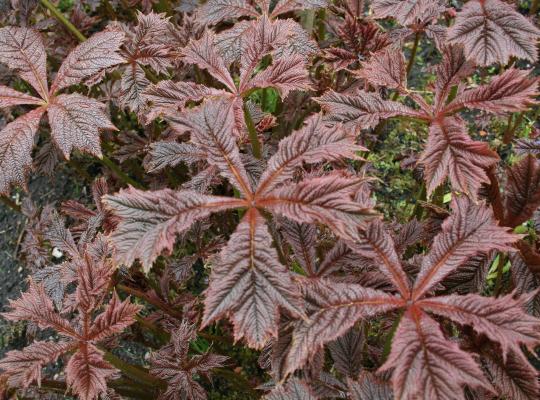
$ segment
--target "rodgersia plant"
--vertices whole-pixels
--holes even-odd
[[[0,361],[0,392],[5,398],[158,399],[246,399],[293,400],[346,398],[356,400],[539,399],[540,391],[536,358],[540,341],[540,253],[539,244],[540,168],[538,138],[538,1],[515,6],[496,0],[472,0],[463,4],[432,0],[330,0],[82,1],[72,11],[70,3],[41,0],[38,5],[17,0],[0,18],[0,190],[2,203],[25,216],[26,225],[15,250],[29,275],[20,298],[5,303],[2,316],[25,330],[17,344],[9,344]],[[58,171],[68,175],[66,186],[84,187],[82,194],[47,205],[34,194],[42,172],[59,181]]]

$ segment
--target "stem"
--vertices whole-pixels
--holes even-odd
[[[506,255],[502,254],[501,254],[499,259],[499,263],[497,266],[497,273],[494,291],[494,296],[498,298],[500,294],[502,289],[503,271],[505,265],[507,261]]]
[[[406,70],[406,76],[408,77],[412,69],[418,48],[419,43],[421,34],[419,33],[421,32],[416,32],[414,41],[409,61]]]
[[[427,191],[426,190],[426,186],[424,182],[422,182],[419,190],[416,196],[416,203],[414,207],[413,214],[418,220],[421,220],[423,215],[424,210],[425,209],[421,206],[420,201],[424,201],[426,198]]]
[[[408,63],[406,67],[406,78],[408,78],[413,67],[418,48],[421,34],[418,31],[415,35],[415,37],[413,45]],[[391,100],[395,101],[398,99],[399,95],[399,91],[396,91],[393,96]]]
[[[0,196],[0,202],[2,202],[2,203],[16,212],[19,213],[21,212],[21,206],[19,205],[9,197],[5,196]]]
[[[255,158],[260,159],[262,158],[261,144],[260,144],[254,123],[249,112],[245,103],[244,102],[243,109],[244,117],[245,121],[248,131],[250,141],[252,148],[253,154]]]
[[[512,115],[509,116],[508,121],[507,129],[506,130],[503,137],[503,142],[504,144],[508,144],[513,140],[515,133],[516,130],[522,122],[524,118],[524,113],[522,112],[521,114],[520,112],[512,125]]]
[[[385,342],[383,350],[382,359],[383,361],[386,360],[391,351],[392,343],[394,337],[402,317],[403,313],[402,311],[401,311],[394,321],[390,331],[387,336]]]
[[[80,42],[85,42],[86,38],[69,20],[65,17],[57,7],[48,0],[40,0],[40,3],[45,7],[50,10],[53,15],[77,38]]]
[[[182,319],[182,314],[177,311],[164,302],[156,298],[151,297],[142,291],[122,284],[117,284],[116,287],[119,290],[144,300],[155,307],[171,316],[175,318]]]
[[[119,395],[125,396],[129,398],[144,399],[148,399],[148,390],[141,391],[141,389],[134,387],[131,382],[126,382],[120,379],[114,381],[108,382],[108,385],[116,391]],[[43,379],[41,382],[41,389],[42,389],[65,395],[68,391],[66,383],[64,382],[48,379]]]
[[[144,189],[144,186],[130,177],[125,173],[121,170],[119,166],[115,164],[112,160],[105,155],[102,155],[102,158],[97,159],[105,166],[112,170],[117,177],[123,182],[136,188],[140,189]]]
[[[236,373],[232,370],[227,369],[223,368],[217,368],[212,370],[212,373],[217,376],[220,376],[230,382],[232,386],[236,389],[245,393],[249,394],[251,399],[256,399],[260,397],[260,395],[257,391],[253,389],[249,381],[242,376]]]
[[[124,375],[131,379],[135,382],[151,386],[153,388],[159,387],[164,388],[165,386],[164,382],[158,378],[151,375],[144,369],[140,367],[130,364],[124,361],[110,352],[104,349],[104,359],[112,365],[124,373]]]
[[[540,3],[539,0],[533,0],[532,3],[531,7],[529,11],[529,15],[534,16],[538,10],[539,8]]]

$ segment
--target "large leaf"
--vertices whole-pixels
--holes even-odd
[[[410,293],[410,284],[404,271],[393,241],[389,233],[385,231],[384,226],[380,220],[375,220],[365,227],[366,228],[359,231],[356,240],[350,242],[350,246],[352,250],[364,257],[370,258],[380,269],[404,298],[407,298]]]
[[[21,78],[29,82],[43,99],[48,99],[48,90],[46,64],[46,54],[44,45],[41,37],[39,33],[32,29],[21,27],[5,27],[0,29],[0,62],[17,71]]]
[[[205,101],[200,107],[184,112],[175,122],[183,125],[191,131],[191,141],[206,152],[208,163],[219,168],[221,175],[225,177],[247,197],[251,194],[252,190],[245,167],[242,163],[234,132],[235,120],[235,113],[234,104],[224,100]]]
[[[190,164],[195,162],[204,160],[206,156],[206,153],[196,146],[190,143],[181,143],[169,141],[159,141],[152,144],[149,154],[150,158],[145,166],[148,172],[157,172],[162,170],[167,167],[173,167],[183,162]]]
[[[472,140],[469,136],[463,121],[457,118],[445,118],[441,121],[434,121],[430,126],[430,131],[427,145],[418,163],[425,165],[424,176],[426,181],[428,194],[430,194],[448,178],[453,189],[466,193],[475,198],[482,183],[489,183],[485,170],[496,164],[499,159],[497,153],[489,149],[487,143]]]
[[[206,3],[198,8],[196,14],[198,22],[207,25],[213,25],[225,20],[246,16],[251,17],[258,17],[259,14],[255,8],[249,4],[249,2],[245,0],[208,0]]]
[[[18,105],[38,105],[44,101],[38,98],[18,91],[6,86],[0,85],[0,108],[8,107]]]
[[[402,115],[423,118],[423,114],[407,107],[398,102],[386,100],[383,100],[378,94],[367,92],[360,90],[353,95],[338,93],[330,90],[320,97],[315,99],[326,113],[326,117],[328,121],[343,123],[347,127],[352,128],[357,131],[364,129],[372,128],[378,124],[380,120]]]
[[[368,61],[362,63],[362,68],[359,72],[358,75],[373,85],[378,86],[387,87],[393,89],[405,90],[407,86],[406,65],[402,50],[389,47],[373,54]]]
[[[537,371],[530,363],[521,351],[517,352],[512,351],[508,354],[505,362],[498,352],[492,350],[483,352],[483,365],[485,370],[493,385],[504,398],[515,400],[535,400],[539,398],[540,394],[540,386],[538,380]]]
[[[294,171],[304,163],[312,164],[323,161],[335,161],[346,158],[355,159],[359,158],[355,152],[367,150],[363,147],[355,144],[355,136],[337,126],[329,126],[324,122],[321,113],[306,120],[306,125],[280,141],[277,152],[269,159],[267,168],[263,174],[257,189],[258,193],[266,193],[280,183],[292,178]]]
[[[299,368],[326,343],[336,339],[344,334],[360,319],[374,316],[404,306],[406,301],[381,291],[363,287],[358,285],[338,283],[321,278],[317,280],[302,281],[302,287],[307,300],[311,304],[312,311],[307,320],[299,321],[294,331],[291,346],[287,360],[286,373],[290,373]]]
[[[481,67],[496,63],[507,64],[511,56],[527,59],[532,62],[537,61],[537,51],[536,46],[537,40],[540,35],[540,30],[529,20],[520,14],[510,5],[500,0],[474,0],[466,3],[457,15],[455,24],[449,29],[448,40],[452,43],[460,43],[464,45],[466,57],[475,60]]]
[[[31,155],[34,142],[34,138],[38,129],[40,120],[44,112],[42,108],[31,111],[5,126],[0,132],[0,193],[4,194],[8,194],[12,185],[18,185],[26,188],[26,178],[32,167],[32,159]]]
[[[417,308],[406,312],[403,316],[395,333],[390,354],[385,364],[381,367],[382,371],[393,369],[392,381],[395,399],[404,400],[446,400],[450,399],[461,400],[466,399],[463,392],[465,384],[473,388],[485,388],[489,390],[490,386],[479,367],[470,354],[463,351],[455,342],[445,339],[437,323]]]
[[[411,25],[424,20],[426,16],[429,17],[435,16],[444,10],[444,7],[439,0],[375,0],[372,5],[375,17],[378,18],[383,18],[390,17],[396,19],[402,26]]]
[[[372,373],[364,371],[360,375],[357,380],[348,379],[349,392],[350,392],[352,400],[393,400],[392,390],[389,384],[376,376]]]
[[[227,92],[191,82],[176,82],[169,80],[163,80],[156,84],[152,84],[147,87],[143,94],[144,99],[151,104],[150,112],[150,116],[146,116],[146,120],[151,120],[160,115],[175,115],[178,111],[183,110],[187,101],[198,101],[213,96],[225,96]]]
[[[307,72],[305,61],[303,57],[299,55],[295,55],[287,57],[280,58],[272,63],[268,68],[255,76],[243,90],[247,90],[255,88],[275,87],[280,93],[282,98],[286,98],[291,90],[306,90],[310,89],[310,83]]]
[[[508,228],[498,226],[491,209],[482,204],[477,206],[464,196],[454,199],[454,213],[443,222],[441,232],[435,237],[430,251],[427,256],[423,258],[421,269],[414,284],[413,298],[418,299],[431,289],[448,275],[455,270],[467,260],[479,254],[488,252],[492,250],[499,250],[503,251],[513,249],[510,245],[518,240],[519,236],[509,232]]]
[[[365,179],[346,175],[339,172],[335,172],[325,176],[308,179],[296,183],[292,183],[276,189],[257,201],[259,205],[293,220],[303,223],[322,223],[328,226],[337,234],[345,238],[355,237],[354,228],[364,223],[374,215],[371,205],[356,201],[354,196],[365,183]]]
[[[532,347],[540,341],[540,320],[525,313],[523,300],[513,298],[513,294],[496,298],[484,297],[474,294],[462,296],[457,295],[443,296],[422,300],[418,303],[423,309],[448,318],[459,324],[472,326],[475,331],[486,336],[491,340],[500,344],[504,358],[510,351],[521,352],[520,344]]]
[[[270,337],[277,337],[279,321],[279,308],[283,308],[297,316],[303,313],[298,291],[292,281],[289,271],[279,262],[276,250],[271,246],[272,238],[261,215],[254,208],[246,214],[220,255],[219,260],[212,268],[209,287],[206,293],[203,327],[225,315],[229,315],[234,327],[235,340],[245,337],[251,347],[262,348]]]
[[[273,9],[271,15],[273,17],[286,13],[297,10],[307,10],[328,7],[328,0],[279,0]]]
[[[536,209],[540,206],[540,163],[533,155],[529,154],[521,160],[508,169],[508,180],[505,193],[505,208],[504,224],[508,226],[514,227],[519,225],[531,218]]]
[[[284,386],[278,386],[269,394],[263,397],[264,400],[317,400],[317,398],[312,392],[306,383],[297,378],[290,378]]]
[[[105,105],[95,100],[76,93],[71,94],[64,94],[54,97],[52,102],[48,105],[48,118],[51,129],[51,135],[56,145],[62,152],[65,158],[69,159],[71,153],[73,149],[77,149],[99,157],[101,156],[100,135],[100,130],[116,130],[116,128],[111,122],[105,111]]]
[[[105,69],[124,62],[124,60],[118,53],[119,49],[123,42],[124,38],[124,33],[119,30],[107,30],[94,35],[71,51],[60,67],[50,91],[55,92],[72,85],[77,84]]]
[[[500,75],[495,76],[489,83],[466,91],[458,95],[456,99],[446,106],[445,110],[450,113],[458,110],[463,107],[473,108],[495,113],[510,112],[516,112],[525,110],[536,103],[535,98],[538,93],[538,79],[529,77],[530,70],[520,70],[511,68]]]
[[[219,51],[215,44],[215,35],[209,31],[205,31],[203,37],[198,40],[192,40],[182,51],[184,56],[183,61],[187,63],[195,64],[200,68],[205,69],[228,88],[230,92],[236,93],[236,86],[224,62],[223,58],[219,55]]]
[[[215,212],[244,205],[243,200],[237,199],[208,196],[192,191],[176,191],[165,189],[153,192],[146,192],[130,188],[122,190],[117,194],[105,196],[104,201],[106,205],[121,221],[112,235],[112,239],[115,244],[118,261],[130,266],[138,257],[141,261],[145,271],[149,271],[156,257],[164,251],[172,251],[176,236],[190,228],[194,222]]]

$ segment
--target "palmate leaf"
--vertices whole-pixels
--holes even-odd
[[[486,253],[493,249],[512,251],[511,244],[518,240],[519,236],[509,232],[508,228],[499,226],[493,215],[493,211],[483,205],[474,206],[472,202],[463,196],[453,200],[454,213],[443,222],[441,232],[435,237],[430,251],[423,261],[413,289],[413,299],[419,299],[445,277],[456,269],[468,259],[481,253]]]
[[[118,194],[105,196],[104,200],[105,206],[122,220],[112,235],[116,248],[118,261],[130,266],[136,259],[140,259],[145,271],[149,271],[153,262],[162,251],[171,251],[177,235],[189,229],[194,222],[207,216],[214,212],[242,206],[244,201],[238,199],[203,195],[194,191],[175,191],[168,189],[152,192],[146,192],[131,188],[120,191]]]
[[[404,300],[384,292],[352,284],[337,283],[322,278],[310,281],[305,280],[301,281],[301,287],[309,303],[313,304],[313,312],[309,314],[309,319],[300,321],[295,328],[285,370],[286,373],[290,373],[302,366],[308,359],[327,342],[334,340],[347,332],[360,318],[372,317],[403,306]]]
[[[45,48],[38,32],[26,28],[6,27],[0,29],[0,61],[19,72],[20,76],[35,88],[42,100],[21,93],[17,95],[13,89],[0,86],[0,106],[9,106],[19,104],[41,105],[41,107],[23,115],[0,131],[0,163],[3,167],[0,174],[0,193],[8,193],[12,185],[19,185],[25,187],[26,176],[31,167],[31,151],[40,118],[46,110],[49,114],[49,123],[53,140],[56,145],[62,152],[66,159],[74,148],[101,157],[100,138],[99,134],[102,129],[115,130],[104,110],[104,105],[93,99],[77,94],[57,94],[59,90],[66,88],[94,75],[106,68],[119,64],[124,60],[117,53],[125,35],[115,30],[109,30],[96,34],[70,52],[60,67],[50,91],[47,85]]]
[[[439,324],[419,310],[409,310],[404,314],[395,333],[390,354],[380,371],[393,369],[393,389],[395,398],[402,400],[431,400],[464,399],[463,390],[464,385],[474,388],[483,388],[490,390],[491,386],[487,381],[479,367],[470,354],[460,349],[457,344],[446,339],[440,329]]]
[[[40,34],[36,31],[31,29],[15,27],[5,27],[0,29],[0,62],[6,65],[17,72],[21,78],[30,83],[40,96],[44,99],[48,99],[48,90],[46,66],[46,54],[44,45]]]
[[[100,157],[101,153],[99,130],[101,129],[116,130],[115,126],[110,122],[105,110],[105,105],[93,99],[75,93],[55,96],[53,101],[48,105],[48,117],[51,128],[51,135],[56,145],[62,152],[65,158],[69,160],[71,151],[75,148]]]
[[[456,117],[449,117],[439,121],[434,121],[430,126],[430,132],[427,145],[418,162],[424,165],[424,171],[428,194],[432,193],[448,177],[454,189],[466,193],[474,198],[477,194],[481,184],[489,182],[485,170],[498,162],[499,158],[496,152],[490,150],[486,143],[470,139],[463,121]]]
[[[531,218],[534,212],[540,205],[540,163],[534,156],[529,154],[521,160],[508,169],[508,180],[505,195],[505,207],[504,224],[507,226],[517,226]]]
[[[441,296],[431,299],[421,300],[421,307],[425,310],[450,319],[459,324],[472,326],[477,332],[486,335],[490,340],[500,344],[504,359],[509,352],[521,352],[520,345],[532,346],[540,340],[540,322],[535,318],[525,313],[523,301],[514,299],[512,295],[503,296],[495,299],[474,294],[460,296],[455,295]]]
[[[279,308],[285,309],[297,316],[303,315],[302,307],[297,290],[286,267],[279,263],[275,249],[271,247],[272,239],[261,215],[255,209],[251,209],[245,216],[230,239],[228,244],[221,252],[218,263],[213,267],[208,288],[206,292],[203,327],[225,314],[229,314],[234,326],[234,336],[236,340],[245,336],[250,346],[261,349],[269,337],[276,336],[279,323]]]
[[[445,107],[446,112],[454,112],[464,107],[469,108],[482,110],[493,113],[510,112],[516,112],[525,110],[535,103],[536,105],[535,97],[538,93],[538,78],[529,78],[530,71],[526,70],[520,70],[512,68],[495,77],[487,84],[460,93],[458,97]]]
[[[292,378],[287,381],[285,385],[277,387],[268,395],[264,396],[264,400],[317,400],[318,398],[313,393],[306,383],[297,378]]]
[[[504,396],[509,399],[518,400],[532,400],[537,399],[540,394],[540,386],[538,381],[536,369],[531,365],[522,352],[516,352],[510,351],[506,356],[506,361],[500,356],[496,350],[488,349],[492,351],[484,351],[482,354],[482,363],[485,371],[494,387]]]
[[[123,330],[135,321],[135,315],[142,307],[130,303],[128,298],[121,302],[115,293],[103,313],[99,313],[111,284],[111,277],[114,270],[112,261],[109,257],[111,250],[103,238],[99,236],[92,242],[81,240],[83,245],[77,251],[77,256],[72,255],[64,269],[66,276],[61,277],[68,283],[76,283],[75,293],[68,293],[69,305],[60,311],[55,310],[51,298],[47,295],[44,287],[31,281],[29,289],[17,300],[10,303],[11,310],[4,314],[5,319],[17,321],[22,320],[31,321],[44,329],[52,328],[57,334],[70,340],[57,343],[47,342],[36,342],[20,352],[9,354],[0,364],[15,381],[24,380],[21,384],[26,386],[34,379],[40,379],[41,374],[40,369],[46,363],[53,362],[63,353],[72,353],[65,370],[67,385],[79,399],[94,400],[107,391],[106,379],[111,378],[117,371],[103,359],[103,353],[95,347],[97,343]],[[68,320],[69,309],[78,311],[76,317]]]
[[[427,16],[437,15],[444,10],[444,6],[441,1],[437,0],[375,0],[372,5],[375,17],[376,18],[385,18],[390,17],[396,19],[401,25],[406,26],[421,21]]]
[[[257,203],[269,210],[293,220],[302,223],[312,223],[321,222],[328,226],[336,233],[345,238],[354,238],[354,227],[363,224],[374,215],[370,205],[359,202],[354,199],[354,195],[365,183],[365,179],[361,177],[351,177],[338,172],[334,172],[325,176],[309,179],[283,186],[274,190]]]
[[[272,63],[269,67],[254,77],[243,90],[249,90],[252,88],[260,88],[273,87],[277,89],[283,98],[287,97],[291,90],[309,90],[310,86],[306,77],[306,66],[304,56],[296,55],[280,58]]]
[[[404,271],[393,241],[389,233],[385,231],[384,225],[378,220],[369,223],[366,228],[359,231],[357,236],[354,241],[351,241],[349,245],[353,251],[364,257],[377,260],[382,273],[387,277],[398,290],[403,297],[407,297],[410,292],[410,284]]]
[[[192,40],[182,51],[184,62],[197,65],[200,68],[208,70],[210,74],[221,82],[231,92],[236,92],[236,86],[226,66],[222,57],[220,56],[219,51],[215,44],[215,35],[209,31],[205,31],[204,35],[198,40],[194,41]]]
[[[361,90],[352,95],[339,93],[329,90],[320,97],[314,99],[320,104],[322,109],[327,113],[327,120],[333,122],[338,122],[357,131],[364,129],[372,128],[378,124],[380,120],[398,116],[397,115],[423,118],[424,114],[409,108],[398,102],[387,100],[383,100],[379,95]]]
[[[93,35],[92,38],[82,43],[74,49],[62,63],[51,88],[51,92],[56,92],[62,89],[79,83],[105,69],[119,64],[125,61],[117,52],[124,40],[125,34],[118,30],[108,30]]]
[[[363,371],[356,380],[348,379],[348,385],[352,400],[393,400],[392,390],[389,384],[371,373]]]
[[[271,16],[273,17],[296,10],[307,10],[328,7],[328,0],[279,0],[271,12]]]
[[[44,101],[38,98],[18,91],[6,86],[0,85],[0,108],[8,107],[18,105],[40,105]]]
[[[239,151],[233,133],[236,128],[234,104],[224,100],[205,101],[202,106],[185,112],[175,120],[176,124],[185,126],[191,133],[191,141],[206,152],[208,163],[215,166],[219,169],[222,176],[226,178],[245,195],[252,192],[244,165],[241,161]]]
[[[407,88],[406,65],[405,60],[401,50],[393,48],[387,48],[373,54],[368,61],[362,63],[362,68],[357,75],[366,80],[373,85],[387,87],[393,89],[403,90]]]
[[[466,58],[475,60],[480,66],[486,66],[495,63],[507,64],[511,56],[526,59],[532,62],[537,60],[536,42],[540,34],[540,30],[529,20],[520,14],[511,5],[499,0],[474,0],[466,3],[457,15],[454,25],[449,29],[448,36],[449,43],[460,43],[464,45]]]
[[[0,193],[4,194],[8,194],[12,185],[18,185],[25,188],[27,176],[32,168],[32,150],[34,143],[34,139],[38,129],[40,120],[45,111],[41,108],[31,111],[5,126],[0,133],[0,172]]]
[[[277,152],[270,158],[256,191],[262,194],[266,193],[279,184],[292,178],[295,169],[305,163],[309,164],[319,162],[323,160],[332,161],[347,158],[358,159],[356,152],[368,150],[363,147],[355,144],[355,135],[346,131],[337,126],[330,126],[324,122],[321,113],[307,119],[306,123],[303,128],[294,132],[289,136],[280,141]]]
[[[210,0],[196,10],[196,16],[197,20],[200,24],[209,25],[214,25],[226,19],[231,19],[245,16],[250,17],[258,17],[259,15],[256,9],[245,0]]]

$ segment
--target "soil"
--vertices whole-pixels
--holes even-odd
[[[9,303],[8,299],[15,299],[19,297],[21,291],[25,289],[28,272],[25,268],[24,263],[20,258],[20,243],[22,239],[26,222],[25,216],[0,203],[0,311],[5,311]],[[80,199],[88,196],[86,187],[78,181],[74,175],[65,169],[60,167],[56,176],[52,180],[43,176],[32,178],[29,184],[29,192],[16,191],[12,199],[19,203],[24,197],[29,196],[37,206],[42,207],[48,203],[58,204],[67,199]],[[16,324],[9,323],[0,317],[0,357],[7,351],[14,348],[18,348],[24,343],[24,327]]]

